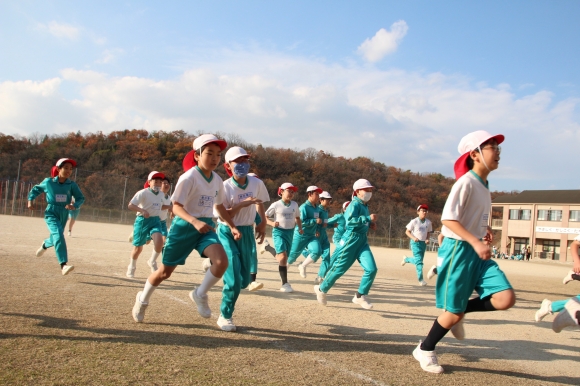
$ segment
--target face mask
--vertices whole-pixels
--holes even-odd
[[[370,200],[372,196],[372,192],[364,192],[363,195],[362,199],[365,203],[369,201]]]
[[[244,163],[239,163],[235,165],[233,169],[233,173],[238,177],[246,177],[249,172],[250,166],[250,164],[246,162],[242,162]]]
[[[158,186],[150,186],[152,185],[149,186],[151,190],[157,193],[160,191],[160,187]]]

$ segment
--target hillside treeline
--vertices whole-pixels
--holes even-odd
[[[92,207],[121,209],[140,188],[151,170],[163,171],[175,183],[182,172],[181,163],[186,153],[191,150],[193,141],[200,133],[192,134],[181,131],[165,132],[161,131],[149,132],[145,130],[125,130],[105,134],[101,132],[84,134],[79,132],[62,135],[33,135],[29,137],[14,137],[0,133],[0,179],[16,179],[18,170],[18,163],[21,159],[20,179],[37,182],[48,176],[51,167],[58,158],[67,157],[75,159],[78,163],[76,179],[87,198],[87,204]],[[366,178],[377,187],[369,204],[371,212],[379,214],[377,235],[388,235],[391,228],[391,237],[401,237],[404,233],[404,226],[416,215],[415,208],[423,202],[430,206],[430,217],[436,229],[440,229],[440,214],[454,180],[437,173],[416,173],[383,164],[364,157],[350,158],[338,157],[311,148],[303,150],[277,148],[248,143],[236,135],[215,133],[226,140],[230,146],[243,146],[252,156],[252,169],[265,183],[273,200],[277,199],[276,195],[277,187],[284,182],[290,182],[299,187],[301,193],[295,199],[300,203],[305,200],[304,192],[307,186],[316,185],[330,192],[334,199],[332,213],[337,212],[343,202],[350,199],[353,182],[360,178]],[[226,179],[225,170],[220,166],[216,172]]]

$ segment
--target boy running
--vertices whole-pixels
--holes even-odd
[[[331,195],[326,191],[323,191],[320,195],[320,205],[317,207],[320,209],[319,218],[323,221],[317,228],[318,240],[320,247],[322,260],[317,277],[314,282],[319,283],[326,272],[330,263],[330,244],[328,240],[327,232],[326,232],[328,224],[328,210],[332,199]],[[312,253],[306,248],[302,254],[306,259],[298,266],[301,277],[306,278],[307,276],[306,271],[306,267],[310,264],[317,261],[319,258],[311,258]]]
[[[432,224],[426,217],[428,210],[428,206],[425,204],[421,204],[417,209],[418,217],[413,219],[406,227],[406,234],[411,240],[411,249],[414,256],[411,258],[404,256],[401,265],[403,266],[407,263],[411,263],[415,265],[418,279],[421,286],[426,286],[427,282],[423,280],[423,263],[426,247],[429,242],[429,235],[432,231]]]
[[[423,370],[434,373],[441,373],[444,369],[438,364],[435,348],[438,342],[451,330],[454,336],[460,340],[464,339],[463,318],[466,313],[510,309],[515,303],[515,294],[508,280],[495,261],[490,260],[491,252],[489,245],[482,242],[492,242],[492,233],[488,225],[491,211],[491,198],[488,186],[488,175],[498,168],[501,149],[498,145],[504,141],[504,135],[492,135],[484,131],[477,131],[464,136],[459,144],[458,149],[461,156],[456,162],[454,168],[457,181],[452,188],[442,213],[442,232],[445,237],[440,251],[443,261],[438,270],[436,289],[436,307],[445,310],[435,321],[427,336],[413,351],[414,358],[418,360]],[[474,290],[478,293],[479,297],[469,299]]]
[[[242,237],[236,240],[227,224],[220,218],[217,233],[220,241],[226,251],[228,259],[228,267],[223,276],[223,284],[221,310],[217,323],[220,328],[225,331],[237,331],[232,319],[236,302],[242,289],[247,287],[251,281],[251,263],[256,254],[256,244],[254,236],[254,225],[257,213],[265,217],[263,202],[270,200],[266,187],[260,179],[248,176],[250,165],[249,161],[250,157],[242,147],[233,147],[226,151],[224,168],[231,177],[223,183],[225,193],[224,206]],[[258,243],[263,242],[266,222],[256,227]]]

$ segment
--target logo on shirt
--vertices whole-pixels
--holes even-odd
[[[487,227],[488,225],[489,214],[487,213],[486,213],[482,215],[482,221],[481,226],[483,227]]]
[[[241,202],[247,199],[248,198],[252,198],[253,196],[253,192],[244,192],[246,193],[242,193],[238,194],[238,202]]]
[[[198,206],[203,207],[212,207],[213,205],[214,198],[210,196],[202,195],[199,200],[198,202]]]

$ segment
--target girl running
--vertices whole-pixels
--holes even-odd
[[[339,278],[358,260],[364,271],[359,288],[352,300],[353,303],[358,304],[365,309],[372,309],[373,305],[367,301],[367,297],[377,272],[375,260],[367,241],[367,234],[369,229],[376,229],[377,214],[369,214],[367,203],[371,199],[373,187],[368,180],[360,179],[353,184],[353,198],[345,213],[346,231],[332,257],[332,265],[321,284],[313,286],[319,304],[326,305],[326,294]]]
[[[66,275],[74,269],[74,265],[68,265],[68,256],[66,244],[64,237],[64,230],[68,217],[68,211],[80,208],[84,202],[85,198],[77,184],[69,179],[72,174],[73,168],[77,165],[74,160],[67,158],[62,158],[57,161],[55,166],[51,169],[51,176],[32,188],[28,196],[28,208],[34,210],[34,199],[42,193],[45,193],[46,197],[47,205],[44,218],[50,233],[50,235],[36,252],[36,256],[39,257],[43,255],[47,248],[54,246],[57,259],[61,267],[62,275]],[[74,205],[70,204],[73,197],[74,199]]]
[[[427,282],[423,280],[423,261],[426,249],[426,246],[429,242],[429,235],[432,230],[431,222],[426,217],[428,210],[428,206],[425,204],[421,204],[417,209],[418,217],[413,219],[406,227],[406,234],[411,240],[411,249],[414,256],[411,258],[404,256],[401,265],[403,266],[407,263],[411,263],[415,265],[418,279],[421,286],[426,286]]]
[[[318,227],[317,231],[318,235],[318,239],[322,254],[321,255],[322,259],[317,276],[315,280],[316,284],[320,282],[326,273],[330,264],[330,245],[327,234],[327,229],[329,220],[328,211],[332,199],[331,195],[326,191],[323,191],[320,195],[320,205],[318,206],[320,210],[320,218],[323,222]],[[303,251],[303,255],[306,259],[299,265],[299,269],[301,277],[306,278],[306,267],[310,264],[317,261],[317,259],[311,258],[312,253],[307,248]]]
[[[284,183],[278,189],[278,196],[282,198],[271,205],[265,213],[267,224],[273,227],[272,236],[277,259],[279,263],[279,271],[282,283],[280,290],[282,292],[294,292],[287,279],[287,275],[288,255],[293,243],[294,229],[298,224],[298,233],[303,235],[302,221],[301,223],[299,209],[297,203],[291,199],[298,189],[290,183]]]
[[[227,224],[220,218],[217,232],[219,239],[227,253],[228,261],[228,267],[223,276],[223,284],[221,310],[217,323],[220,328],[225,331],[237,331],[232,319],[236,302],[242,289],[248,287],[251,281],[251,262],[256,253],[256,244],[254,236],[254,225],[257,213],[265,217],[263,202],[270,200],[266,187],[260,179],[247,175],[250,167],[250,156],[242,147],[233,147],[226,151],[224,168],[231,177],[223,183],[225,194],[224,206],[230,215],[235,226],[243,236],[236,240]],[[258,226],[256,237],[261,244],[265,235],[265,224]]]
[[[187,154],[183,166],[191,165],[187,172],[180,176],[172,196],[174,219],[163,251],[162,262],[157,271],[151,274],[147,280],[143,290],[138,292],[132,314],[135,322],[142,322],[154,290],[165,280],[169,278],[178,265],[184,265],[187,258],[194,248],[201,255],[207,256],[212,262],[211,268],[206,272],[201,285],[189,293],[190,299],[196,304],[198,313],[205,318],[211,317],[207,293],[221,278],[228,266],[228,258],[213,228],[213,213],[214,209],[230,228],[234,240],[239,240],[241,235],[233,223],[229,214],[223,206],[224,198],[223,180],[214,171],[219,164],[222,151],[227,147],[227,143],[211,134],[203,134],[193,141],[193,151]]]

